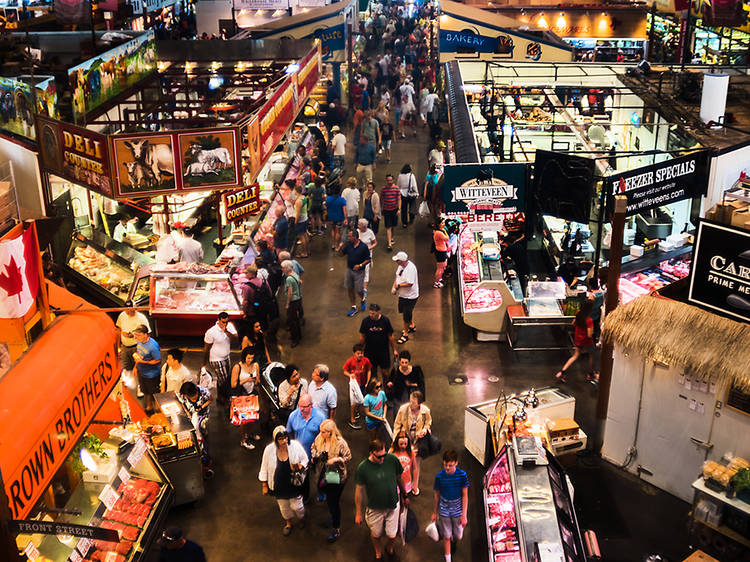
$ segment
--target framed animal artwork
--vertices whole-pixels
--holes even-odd
[[[238,130],[231,128],[187,132],[177,134],[180,158],[182,190],[200,190],[235,187],[241,185],[241,163],[238,146],[239,139]]]
[[[115,183],[117,191],[116,195],[121,198],[145,196],[156,194],[166,194],[177,191],[179,185],[176,171],[175,160],[174,137],[170,134],[159,134],[149,135],[139,134],[117,136],[111,137]]]

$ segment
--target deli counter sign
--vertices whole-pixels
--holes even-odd
[[[113,194],[107,137],[89,130],[52,119],[36,116],[37,135],[41,164],[44,170],[89,188],[112,199]]]
[[[741,321],[750,322],[750,231],[712,222],[701,220],[698,226],[692,263],[688,298],[689,302]]]
[[[224,194],[225,217],[227,222],[233,222],[255,213],[259,210],[259,184],[255,184],[229,193]]]

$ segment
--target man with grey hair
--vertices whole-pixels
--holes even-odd
[[[291,348],[298,346],[301,338],[301,326],[300,322],[301,318],[302,302],[301,285],[299,277],[295,272],[292,261],[288,260],[281,261],[281,266],[285,281],[284,281],[286,297],[286,302],[287,326],[289,330],[291,339]]]
[[[372,256],[373,250],[377,245],[376,235],[369,226],[369,221],[365,218],[358,219],[358,232],[360,241],[366,245],[370,251],[370,263],[367,264],[365,268],[364,289],[364,300],[366,300],[369,281],[370,271],[372,263]]]
[[[348,240],[346,244],[339,244],[338,251],[347,256],[347,266],[344,285],[348,292],[351,305],[351,310],[346,314],[350,317],[356,314],[358,311],[355,298],[355,292],[361,299],[361,310],[364,311],[366,307],[366,302],[364,292],[365,269],[371,258],[369,248],[359,240],[359,231],[355,229],[348,231]]]
[[[312,400],[313,406],[323,412],[327,418],[334,419],[337,405],[337,392],[335,388],[329,381],[329,369],[327,365],[323,364],[318,364],[314,366],[311,377],[311,381],[308,387],[308,393]]]

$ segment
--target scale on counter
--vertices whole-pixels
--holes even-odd
[[[514,456],[518,465],[545,465],[549,464],[546,455],[541,439],[534,436],[514,436],[513,441]]]

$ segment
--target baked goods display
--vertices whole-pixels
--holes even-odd
[[[741,457],[733,457],[726,465],[713,461],[706,461],[703,465],[702,473],[706,484],[710,488],[718,490],[725,489],[729,486],[730,481],[735,474],[741,469],[750,469],[750,462]]]
[[[134,276],[133,271],[117,263],[108,257],[89,246],[79,246],[74,249],[73,254],[68,261],[68,266],[122,300],[127,300]]]
[[[513,495],[512,493],[507,454],[503,454],[494,467],[488,481],[486,497],[487,511],[487,523],[490,529],[491,545],[494,561],[499,562],[521,562],[521,556]]]

